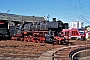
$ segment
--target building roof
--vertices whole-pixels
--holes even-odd
[[[44,21],[45,20],[44,17],[31,16],[26,16],[14,14],[2,13],[0,13],[0,20],[5,20],[18,21],[23,21],[23,20],[27,22],[31,22],[40,21]]]

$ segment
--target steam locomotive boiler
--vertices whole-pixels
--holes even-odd
[[[42,42],[57,44],[66,43],[65,39],[62,32],[61,32],[65,27],[64,23],[60,20],[61,21],[56,21],[56,18],[53,18],[53,21],[48,21],[34,22],[27,22],[19,24],[18,24],[15,26],[10,26],[10,33],[11,39],[16,40],[26,41],[31,42],[41,42],[44,43]]]

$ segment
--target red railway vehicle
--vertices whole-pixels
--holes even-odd
[[[70,29],[66,29],[61,32],[65,32],[64,33],[67,39],[73,39],[82,40],[86,40],[86,35],[84,29],[80,28],[74,28]]]

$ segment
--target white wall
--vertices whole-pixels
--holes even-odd
[[[74,22],[70,22],[70,28],[82,28],[83,26],[83,22],[77,21],[72,21]]]

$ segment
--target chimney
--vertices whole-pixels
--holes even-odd
[[[53,21],[56,22],[56,18],[53,18]]]

